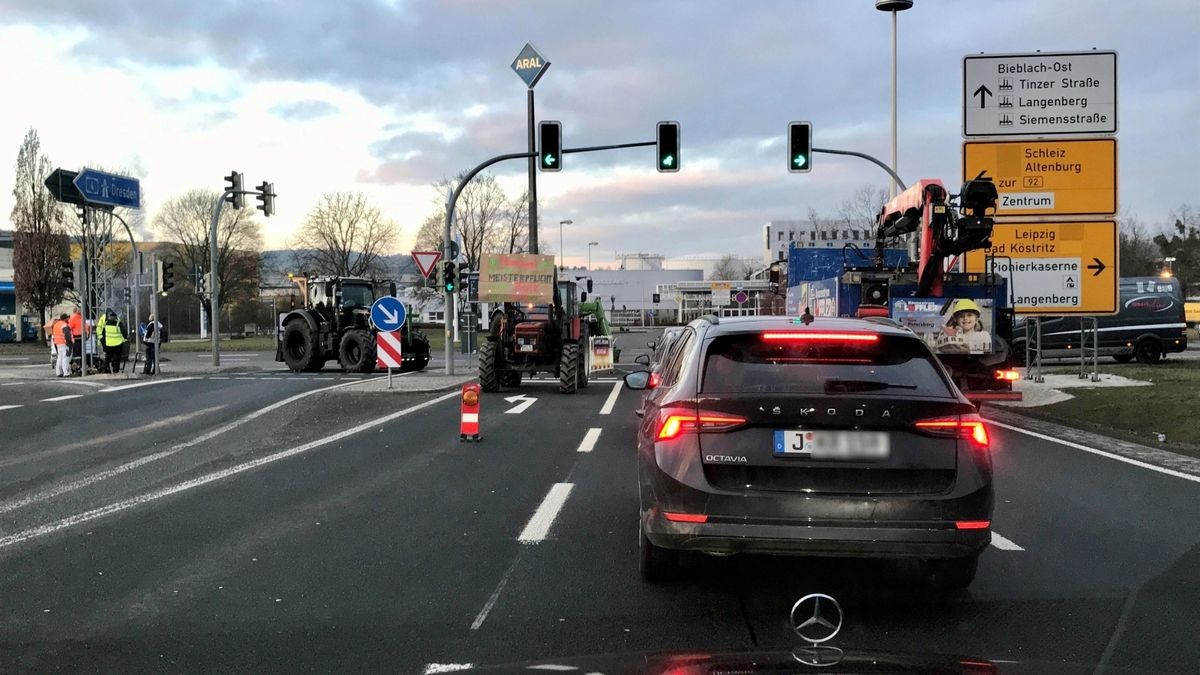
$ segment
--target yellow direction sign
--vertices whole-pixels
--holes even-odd
[[[1117,144],[1114,138],[1101,139],[1049,141],[967,141],[963,147],[963,181],[976,177],[982,170],[995,181],[1000,198],[997,207],[996,216],[1105,215],[1115,214],[1117,209]]]
[[[984,272],[987,266],[987,254],[994,256],[994,271],[1008,279],[1016,313],[1048,315],[1092,315],[1115,314],[1118,310],[1118,230],[1115,220],[1088,222],[1018,223],[999,222],[994,225],[991,249],[970,251],[965,256],[965,269],[969,272]]]

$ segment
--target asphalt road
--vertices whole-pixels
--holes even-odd
[[[304,397],[221,433],[220,428],[277,401],[335,383],[312,380],[196,379],[49,402],[28,400],[24,408],[0,412],[0,604],[0,670],[301,670],[423,672],[432,664],[481,664],[584,654],[660,650],[787,649],[797,644],[786,623],[791,603],[809,591],[830,592],[846,606],[846,624],[836,643],[846,649],[949,653],[985,659],[1095,664],[1200,673],[1200,484],[1003,428],[993,428],[997,491],[994,541],[969,592],[950,599],[931,595],[908,564],[781,558],[700,558],[679,585],[648,585],[637,574],[634,393],[600,381],[573,397],[558,394],[552,383],[530,383],[518,392],[538,399],[519,415],[502,396],[484,395],[482,443],[459,443],[457,396],[324,393]],[[66,492],[56,491],[215,432],[212,437]],[[60,421],[47,427],[42,411],[58,411]]]

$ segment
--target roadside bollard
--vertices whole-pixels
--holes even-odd
[[[481,437],[479,429],[480,394],[481,390],[479,383],[467,383],[462,386],[461,407],[460,442],[465,442],[469,440],[480,441]]]

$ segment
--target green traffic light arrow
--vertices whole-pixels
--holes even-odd
[[[674,163],[674,158],[671,154],[663,157],[662,161],[662,165],[666,167],[671,167]]]
[[[794,157],[794,163],[799,169],[805,166],[807,162],[806,155],[801,154]]]
[[[556,160],[554,156],[548,153],[543,160],[544,165],[553,166]]]

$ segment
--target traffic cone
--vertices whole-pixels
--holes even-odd
[[[477,441],[481,440],[479,428],[480,396],[481,389],[479,383],[467,383],[462,386],[461,407],[460,442],[471,440]]]

